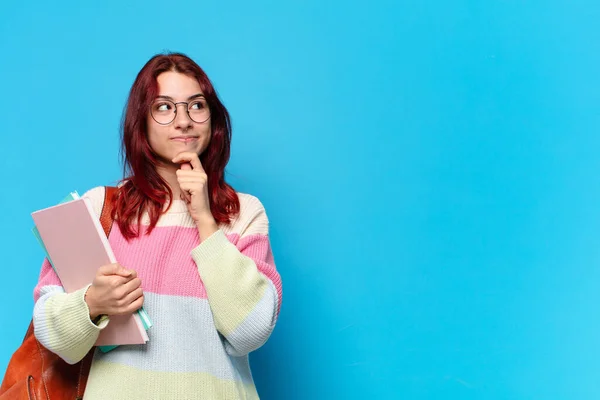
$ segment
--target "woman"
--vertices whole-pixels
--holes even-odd
[[[197,64],[181,53],[154,56],[140,71],[131,89],[123,121],[123,149],[127,177],[122,181],[113,200],[115,222],[108,239],[119,264],[100,266],[92,284],[70,294],[65,293],[50,264],[45,260],[35,292],[34,326],[36,338],[47,348],[71,364],[80,361],[93,346],[100,332],[110,321],[111,316],[131,313],[143,306],[154,324],[148,331],[150,340],[146,345],[120,346],[109,352],[95,352],[84,396],[85,400],[108,399],[258,399],[247,356],[266,342],[274,327],[281,304],[281,279],[275,268],[268,237],[268,220],[262,205],[255,196],[235,192],[224,180],[224,168],[229,158],[231,133],[229,116],[207,76]],[[85,193],[99,215],[103,205],[105,187],[97,187]]]

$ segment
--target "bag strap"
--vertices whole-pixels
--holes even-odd
[[[100,221],[105,233],[108,239],[112,227],[113,221],[112,217],[113,203],[113,199],[117,189],[116,187],[105,186],[105,193],[102,211],[100,217]]]

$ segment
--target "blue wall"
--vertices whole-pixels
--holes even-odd
[[[361,2],[307,0],[294,2],[256,1],[178,3],[151,1],[82,5],[77,2],[12,2],[0,10],[0,72],[3,100],[0,112],[2,195],[0,199],[2,273],[0,347],[0,375],[23,335],[33,309],[32,294],[43,255],[30,232],[32,211],[53,204],[70,191],[111,183],[120,178],[118,125],[127,92],[137,72],[152,54],[166,49],[186,52],[204,66],[234,118],[234,140],[228,178],[238,190],[253,193],[263,200],[271,220],[273,250],[285,285],[281,319],[270,341],[251,357],[257,386],[263,399],[600,399],[599,371],[600,238],[599,138],[600,2],[588,0],[389,1]]]

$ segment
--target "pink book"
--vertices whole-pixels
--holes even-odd
[[[96,216],[88,198],[80,198],[34,212],[32,216],[48,254],[66,292],[71,293],[84,287],[92,282],[100,266],[117,262],[115,257],[99,220]],[[131,344],[145,344],[148,340],[148,336],[140,317],[137,312],[131,315],[117,316],[111,316],[108,324],[100,333],[95,346],[109,346]]]

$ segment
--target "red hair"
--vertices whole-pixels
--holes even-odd
[[[196,63],[184,54],[176,53],[154,55],[145,65],[138,74],[132,86],[122,120],[122,145],[121,152],[123,160],[124,178],[113,199],[113,217],[127,241],[140,235],[141,217],[144,211],[148,212],[150,223],[147,235],[155,228],[165,204],[172,204],[173,194],[169,186],[156,170],[157,156],[149,145],[147,133],[147,123],[150,106],[158,94],[157,78],[162,72],[172,71],[182,73],[197,80],[210,108],[211,116],[211,139],[208,147],[199,157],[208,178],[208,189],[211,213],[218,223],[228,223],[240,210],[239,200],[235,190],[224,181],[224,170],[230,156],[231,128],[229,113],[221,102],[207,75]],[[133,229],[135,221],[138,229]]]

